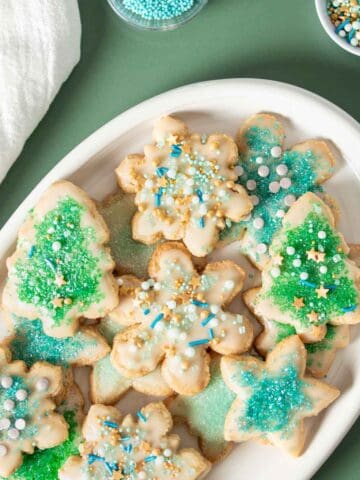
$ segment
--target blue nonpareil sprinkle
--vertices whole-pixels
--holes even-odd
[[[107,462],[105,458],[95,454],[88,454],[87,456],[88,464],[91,465],[95,462],[98,461],[103,463],[107,471],[112,475],[113,471],[118,471],[119,467],[117,463],[115,462]]]
[[[207,339],[201,339],[189,342],[188,345],[189,347],[193,347],[209,343],[209,339],[205,338]]]
[[[192,8],[194,5],[194,0],[123,0],[123,4],[125,8],[147,20],[164,20],[174,18],[181,15]]]
[[[29,251],[28,256],[30,258],[32,258],[36,250],[36,249],[35,245],[32,245]]]
[[[212,341],[214,338],[214,332],[212,328],[210,328],[209,331],[209,337]]]
[[[203,203],[203,194],[201,190],[196,190],[196,193],[199,199],[200,203]]]
[[[143,313],[144,315],[148,315],[150,312],[150,308],[148,308],[144,310]]]
[[[350,20],[349,18],[345,20],[345,21],[338,25],[338,26],[335,31],[337,32],[335,33],[339,33],[339,31],[343,29],[349,22],[350,24]]]
[[[132,449],[133,448],[131,444],[126,444],[128,445],[123,445],[122,447],[125,452],[129,454],[131,453]]]
[[[161,202],[161,198],[163,194],[163,190],[161,187],[156,194],[155,192],[155,206],[158,207],[160,206]]]
[[[356,310],[357,306],[355,305],[351,305],[351,306],[343,308],[342,311],[346,313],[347,312],[351,312],[355,310]]]
[[[136,415],[144,422],[147,422],[147,418],[145,416],[141,411],[138,411]]]
[[[329,290],[333,290],[337,288],[337,286],[335,285],[326,285],[328,284],[324,285],[325,288]]]
[[[157,315],[150,325],[150,328],[153,329],[156,325],[157,323],[163,319],[164,315],[163,313],[159,313],[161,314]]]
[[[150,456],[148,456],[144,458],[144,461],[147,463],[154,461],[157,457],[158,456],[152,455]]]
[[[104,425],[111,428],[118,429],[119,427],[119,425],[115,422],[109,420],[105,420],[104,423]]]
[[[161,177],[164,176],[169,169],[166,167],[158,167],[156,170],[156,172],[157,176]]]
[[[300,283],[305,286],[312,287],[310,288],[315,288],[316,286],[317,285],[313,283],[305,280],[300,280]]]
[[[206,308],[210,306],[209,305],[207,302],[203,302],[199,300],[193,299],[192,300],[191,298],[190,303],[197,306]]]
[[[182,151],[181,146],[177,144],[173,144],[175,145],[172,145],[172,150],[170,156],[174,158],[178,158],[181,155]]]
[[[201,323],[202,326],[206,326],[213,318],[215,318],[216,315],[212,313],[210,313]]]
[[[205,217],[201,217],[199,220],[199,224],[200,228],[204,228],[205,226]]]
[[[347,40],[350,43],[353,37],[355,36],[356,32],[354,28],[348,33]]]

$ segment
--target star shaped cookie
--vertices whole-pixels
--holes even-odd
[[[136,193],[135,200],[138,211],[132,219],[132,238],[151,245],[162,238],[169,240],[182,240],[191,253],[196,256],[202,257],[210,253],[217,244],[219,233],[225,226],[227,222],[239,222],[251,211],[252,205],[244,188],[236,183],[238,176],[235,166],[238,154],[236,144],[229,136],[222,134],[213,134],[208,137],[189,132],[187,125],[180,120],[173,117],[163,117],[155,125],[153,133],[153,143],[145,146],[143,155],[128,155],[115,170],[120,187],[127,193]]]
[[[223,309],[241,290],[245,275],[243,270],[231,261],[209,263],[201,275],[194,268],[190,254],[181,243],[163,243],[156,249],[149,265],[150,279],[142,283],[136,288],[129,289],[128,293],[120,298],[118,310],[129,326],[115,337],[111,357],[112,364],[124,375],[131,378],[145,375],[153,371],[161,363],[161,373],[166,383],[177,393],[193,394],[203,389],[209,381],[209,358],[207,352],[208,348],[222,354],[240,353],[248,350],[252,342],[253,332],[249,320],[239,314],[229,313]]]
[[[226,418],[224,432],[226,441],[242,442],[252,439],[266,441],[295,456],[301,455],[305,439],[303,422],[304,418],[316,415],[336,399],[340,393],[338,389],[318,380],[305,376],[306,358],[306,350],[298,336],[291,336],[280,342],[268,356],[265,363],[252,356],[224,357],[221,361],[221,369],[224,380],[228,386],[237,396]]]

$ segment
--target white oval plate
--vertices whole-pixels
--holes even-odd
[[[145,143],[149,141],[154,120],[164,114],[173,113],[186,120],[195,131],[206,132],[219,131],[234,134],[247,116],[262,111],[273,112],[282,116],[288,136],[286,140],[288,145],[310,138],[319,137],[331,140],[339,158],[336,174],[327,184],[327,191],[337,199],[341,208],[340,228],[349,242],[360,242],[360,224],[358,214],[360,202],[360,165],[357,158],[360,151],[360,125],[344,112],[327,101],[307,91],[285,84],[263,80],[245,79],[233,79],[194,84],[171,91],[149,100],[120,115],[90,136],[64,158],[37,186],[18,208],[0,232],[0,279],[4,282],[6,272],[5,260],[14,247],[17,232],[28,210],[33,207],[42,192],[55,180],[66,178],[81,186],[95,199],[101,199],[116,188],[113,170],[127,153],[141,151]],[[353,328],[352,333],[352,342],[348,348],[339,352],[329,375],[329,381],[341,388],[343,394],[325,413],[308,423],[310,445],[303,456],[298,459],[291,458],[271,447],[262,446],[252,442],[238,446],[225,461],[214,467],[207,479],[214,480],[221,478],[232,480],[243,478],[274,480],[304,480],[310,478],[337,446],[357,418],[360,408],[360,346],[359,329]]]

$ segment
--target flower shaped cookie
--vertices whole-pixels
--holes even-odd
[[[96,210],[95,205],[83,191],[69,182],[59,181],[50,186],[40,199],[37,205],[30,212],[19,232],[17,245],[15,253],[7,259],[8,279],[3,292],[3,306],[7,311],[32,320],[39,319],[43,322],[43,328],[47,335],[61,338],[74,335],[78,329],[80,317],[98,318],[114,308],[117,304],[116,285],[111,274],[114,264],[108,251],[104,246],[108,239],[108,230],[102,218]]]
[[[226,312],[221,307],[229,303],[242,288],[244,277],[244,271],[231,261],[222,261],[208,264],[200,276],[194,268],[189,252],[178,242],[161,244],[154,253],[149,265],[150,279],[129,291],[127,295],[121,296],[118,310],[131,326],[115,337],[111,357],[113,365],[124,375],[130,377],[142,376],[154,370],[162,361],[162,375],[168,385],[176,392],[186,394],[193,394],[203,389],[209,381],[209,359],[206,351],[209,347],[220,354],[232,354],[246,351],[250,347],[253,336],[252,328],[249,321],[243,315]]]
[[[123,418],[117,408],[100,405],[93,405],[90,409],[83,426],[83,433],[85,440],[81,450],[81,457],[71,457],[60,471],[59,480],[150,480],[154,479],[165,480],[196,480],[210,469],[210,464],[195,449],[185,449],[178,451],[180,438],[176,435],[167,434],[172,427],[172,419],[170,414],[162,403],[152,403],[143,408],[137,413],[138,418],[136,422],[130,414]]]
[[[226,227],[221,233],[222,240],[226,242],[241,239],[241,250],[246,254],[262,269],[268,258],[268,250],[274,235],[281,227],[284,215],[295,200],[308,191],[322,194],[321,184],[332,176],[335,160],[326,142],[317,140],[308,140],[285,151],[284,146],[285,133],[280,121],[272,115],[266,114],[258,114],[249,118],[240,130],[237,139],[239,151],[239,163],[235,170],[239,173],[238,183],[246,189],[254,206],[250,216],[245,220]]]
[[[270,249],[271,256],[262,273],[262,287],[254,301],[254,313],[266,321],[270,320],[291,325],[306,343],[319,341],[326,335],[326,324],[339,325],[355,324],[360,322],[360,271],[348,257],[349,249],[342,236],[334,227],[334,218],[329,208],[315,195],[309,192],[301,197],[291,208],[284,218],[284,226],[275,237]]]
[[[154,143],[144,147],[144,155],[128,155],[115,170],[120,187],[127,192],[136,193],[135,202],[139,210],[133,218],[132,229],[134,239],[149,244],[155,243],[162,238],[170,240],[182,240],[193,255],[201,257],[210,253],[218,241],[219,231],[225,227],[226,222],[239,222],[252,210],[252,204],[243,187],[235,183],[238,177],[235,167],[238,153],[235,142],[228,136],[221,134],[213,134],[208,137],[190,133],[185,123],[173,117],[163,117],[156,123],[153,133]]]
[[[226,419],[224,432],[226,441],[242,442],[252,439],[265,440],[295,456],[301,455],[305,439],[303,423],[304,418],[316,415],[336,399],[340,392],[334,387],[304,375],[306,364],[306,350],[298,336],[292,336],[279,343],[263,362],[252,356],[234,357],[226,357],[221,359],[221,368],[223,377],[229,388],[236,393],[237,398],[232,405]]]
[[[28,372],[23,361],[10,361],[10,352],[6,349],[0,348],[0,475],[6,477],[15,471],[22,463],[22,452],[29,454],[34,453],[34,446],[44,450],[58,445],[67,439],[68,433],[67,424],[62,416],[54,412],[55,404],[52,398],[59,395],[63,387],[61,369],[44,362],[35,363]]]

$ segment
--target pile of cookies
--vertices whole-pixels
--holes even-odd
[[[278,447],[295,456],[302,454],[305,439],[304,418],[316,415],[336,399],[340,391],[319,378],[326,376],[338,350],[349,343],[349,326],[360,322],[360,278],[358,246],[349,247],[336,228],[337,210],[335,202],[325,194],[322,185],[333,173],[335,162],[327,143],[312,139],[286,150],[284,144],[285,133],[279,120],[270,114],[258,114],[246,121],[235,140],[224,134],[201,135],[190,132],[186,124],[175,117],[163,117],[155,124],[152,143],[144,147],[144,154],[131,154],[121,161],[115,173],[121,190],[96,206],[84,191],[66,180],[51,185],[28,215],[19,232],[15,252],[7,260],[8,275],[2,295],[2,315],[8,331],[0,341],[0,477],[22,480],[101,480],[193,480],[205,477],[212,465],[230,453],[233,444],[255,439]],[[131,389],[159,399],[146,404],[134,415],[121,413],[115,404]],[[90,408],[85,416],[82,393],[74,381],[73,368],[90,366]],[[186,423],[199,442],[199,449],[181,447],[179,436],[171,432],[174,421]],[[227,256],[228,244],[236,255]]]

